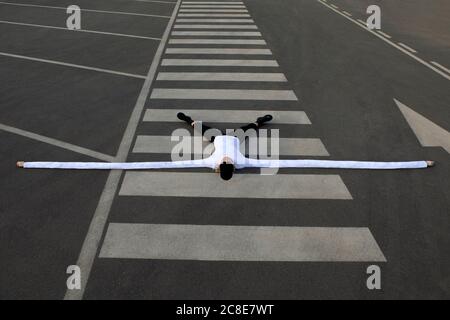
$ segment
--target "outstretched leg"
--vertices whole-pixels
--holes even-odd
[[[258,130],[263,124],[272,120],[273,119],[272,115],[265,115],[265,116],[257,118],[256,122],[247,124],[247,125],[240,127],[244,132],[250,129],[253,129]]]
[[[177,115],[178,119],[184,121],[190,125],[195,129],[196,129],[195,123],[198,121],[194,121],[191,117],[186,115],[183,113],[179,112]],[[201,128],[201,133],[204,137],[206,132],[207,131],[211,129],[216,130],[219,132],[221,132],[220,130],[213,128],[210,127],[202,123]],[[212,142],[214,142],[215,136],[208,136],[207,138]]]

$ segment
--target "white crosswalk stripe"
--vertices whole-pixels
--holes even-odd
[[[287,80],[283,73],[241,73],[237,72],[233,73],[231,72],[227,73],[209,72],[160,72],[157,77],[157,81],[223,81],[246,82],[250,81],[253,82],[286,82]]]
[[[190,5],[181,5],[181,8],[239,8],[244,9],[247,8],[243,5],[202,5],[192,5],[188,4]]]
[[[180,145],[188,148],[188,154],[208,156],[214,151],[213,145],[205,139],[199,142],[195,142],[195,138],[190,136],[185,136],[179,137],[179,141],[175,136],[165,136],[139,135],[137,137],[133,151],[135,153],[146,153],[169,154],[173,151],[175,146]],[[320,139],[314,138],[279,138],[279,152],[280,156],[330,156]],[[267,146],[267,149],[270,150],[270,139],[262,137],[258,139],[252,137],[247,139],[249,144]],[[194,143],[202,142],[202,147],[198,149],[194,147]],[[243,152],[250,149],[247,145],[243,145]],[[253,158],[257,156],[256,155],[249,157]]]
[[[246,36],[253,37],[260,37],[261,33],[259,32],[243,31],[173,31],[171,34],[174,36],[235,36],[248,37]]]
[[[244,37],[262,37],[260,32],[248,30],[258,30],[245,5],[239,1],[183,1],[161,64],[162,69],[156,77],[156,86],[149,97],[152,107],[146,110],[143,119],[143,126],[158,123],[179,123],[188,135],[193,130],[177,120],[176,113],[182,112],[207,123],[226,123],[232,128],[254,121],[257,117],[267,114],[273,114],[271,125],[306,126],[311,127],[311,122],[305,112],[300,111],[297,96],[292,90],[286,89],[288,82],[275,59],[245,59],[251,55],[271,56],[272,52],[263,39],[248,39]],[[387,261],[368,228],[360,227],[301,227],[259,226],[256,220],[253,226],[197,225],[193,224],[146,224],[110,223],[99,256],[105,258],[193,260],[216,261],[245,261],[346,262]],[[320,201],[333,200],[352,200],[352,196],[339,174],[314,174],[302,172],[282,171],[274,175],[262,175],[243,172],[235,175],[228,181],[223,181],[207,169],[200,169],[195,172],[185,170],[149,171],[130,171],[125,173],[119,193],[120,198],[132,197],[137,201],[145,197],[164,197],[243,199],[280,199]],[[214,149],[210,142],[200,136],[196,143],[201,143],[201,149],[194,148],[194,139],[190,136],[177,137],[142,134],[136,137],[133,154],[171,154],[174,147],[182,141],[189,147],[186,151],[188,157],[208,156]],[[328,157],[329,153],[319,138],[288,137],[279,139],[279,156],[314,157]],[[261,145],[270,145],[270,139],[261,137]],[[256,109],[256,102],[267,104],[260,110]],[[198,103],[196,107],[183,106],[187,102]],[[219,59],[221,55],[232,55],[232,59]],[[218,103],[237,104],[219,108]],[[207,55],[193,58],[185,55]],[[242,146],[244,152],[251,140]],[[249,72],[249,68],[254,68],[255,72]]]
[[[214,66],[249,67],[278,67],[277,61],[273,60],[253,60],[241,59],[243,60],[235,59],[163,59],[161,66]]]
[[[244,39],[171,39],[170,41],[169,39],[169,44],[229,44],[238,45],[236,44],[243,45],[266,45],[266,42],[264,40]]]
[[[181,9],[178,11],[182,13],[191,12],[197,12],[195,13],[204,12],[212,13],[217,12],[222,12],[227,13],[225,12],[236,13],[247,13],[249,12],[245,9]]]
[[[233,89],[175,89],[155,88],[152,92],[150,99],[174,99],[197,100],[251,100],[258,101],[256,100],[279,101],[297,101],[297,98],[295,94],[292,90],[267,90]]]
[[[243,5],[243,2],[235,1],[184,1],[181,3],[186,4],[238,4]]]
[[[206,24],[208,25],[202,24],[176,24],[178,25],[174,25],[174,29],[249,29],[256,30],[258,29],[256,25],[233,25],[213,24]]]
[[[323,174],[319,175],[303,174],[283,174],[269,175],[247,174],[236,174],[230,181],[223,181],[213,173],[185,172],[130,172],[126,172],[119,195],[124,196],[147,196],[170,197],[195,197],[218,198],[253,198],[276,199],[329,199],[350,200],[352,197],[339,175]]]
[[[239,14],[221,13],[222,14],[216,13],[181,13],[177,15],[180,17],[219,17],[228,18],[226,17],[233,18],[247,18],[251,17],[247,14]]]
[[[253,23],[255,22],[251,19],[238,19],[234,18],[228,19],[221,19],[201,18],[178,18],[175,23]]]
[[[243,124],[255,121],[256,118],[266,114],[271,114],[273,117],[272,124],[295,124],[310,125],[311,123],[305,112],[301,111],[286,111],[266,110],[262,111],[256,110],[212,110],[190,109],[179,109],[175,110],[171,109],[147,109],[144,115],[143,122],[179,122],[179,121],[175,113],[180,112],[186,113],[194,119],[200,119],[205,122],[212,123],[218,123],[216,122],[226,123]]]
[[[235,48],[178,48],[170,47],[166,49],[166,54],[205,54],[228,55],[270,55],[273,53],[268,49],[257,49]]]
[[[107,258],[195,260],[214,261],[294,261],[298,262],[315,261],[325,262],[338,261],[374,261],[385,262],[385,258],[368,228],[290,227],[243,226],[163,224],[135,224],[111,223],[105,237],[105,242],[100,253],[100,257]],[[347,243],[345,247],[338,244]]]

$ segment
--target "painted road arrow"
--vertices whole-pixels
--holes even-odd
[[[394,100],[399,108],[406,120],[418,139],[422,146],[427,147],[441,147],[445,149],[450,154],[450,133],[441,127],[426,118],[408,107],[402,103],[395,99]]]

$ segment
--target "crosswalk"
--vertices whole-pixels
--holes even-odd
[[[253,121],[258,116],[269,113],[275,117],[270,125],[311,127],[312,123],[306,113],[300,110],[301,104],[299,98],[290,87],[287,79],[243,2],[238,1],[183,1],[166,47],[141,125],[146,128],[151,124],[174,125],[178,123],[180,128],[186,128],[176,119],[176,113],[182,111],[197,119],[210,123],[226,124],[231,128]],[[254,221],[254,226],[132,223],[109,223],[99,256],[103,258],[238,261],[386,261],[384,256],[368,228],[338,227],[304,227],[258,226],[258,221]],[[351,201],[353,197],[339,174],[282,173],[275,175],[263,175],[246,173],[236,174],[230,181],[224,182],[211,172],[187,172],[182,170],[166,172],[154,171],[125,173],[118,195],[119,199],[131,197],[137,201],[144,197],[163,197],[170,201],[173,197],[192,198],[214,198],[230,201],[237,199],[313,200],[317,201],[338,200]],[[279,144],[280,156],[297,156],[328,157],[329,153],[319,137],[280,137]],[[132,155],[162,154],[168,157],[175,143],[169,135],[155,135],[144,130],[137,134]],[[212,152],[210,142],[203,140],[201,152],[204,156]]]

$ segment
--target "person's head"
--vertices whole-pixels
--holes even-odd
[[[228,180],[232,178],[234,171],[235,168],[233,164],[230,164],[224,161],[224,162],[220,164],[219,169],[221,178],[224,180]]]

